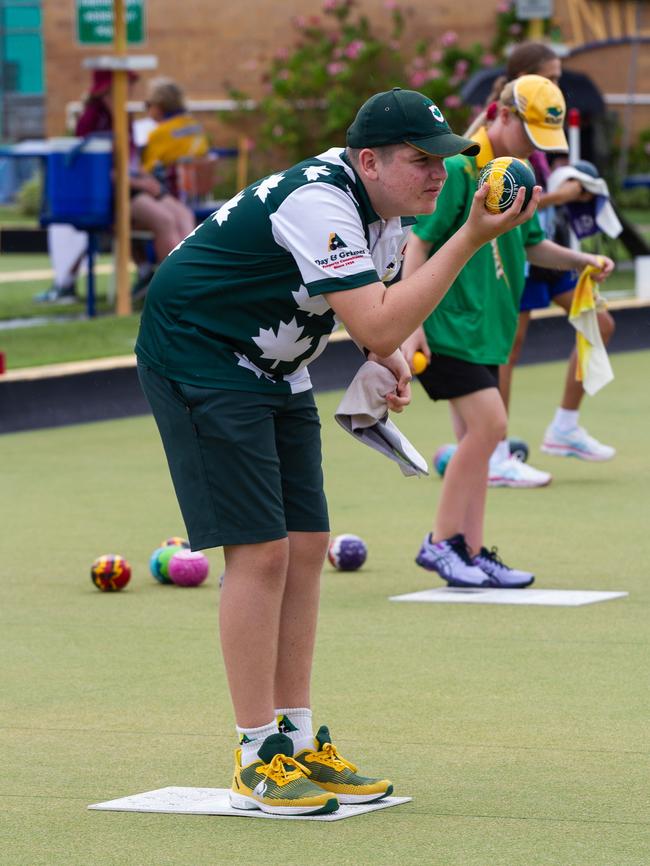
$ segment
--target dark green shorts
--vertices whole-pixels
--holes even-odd
[[[293,395],[273,395],[198,387],[168,380],[141,363],[137,366],[139,378],[159,429],[191,547],[195,550],[216,546],[259,543],[286,537],[288,531],[320,532],[329,530],[321,463],[320,422],[311,390]]]

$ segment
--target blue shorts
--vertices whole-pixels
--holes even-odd
[[[573,291],[577,282],[577,274],[573,271],[557,271],[557,279],[551,280],[540,280],[527,278],[520,302],[520,311],[529,311],[535,309],[543,309],[548,307],[555,296]]]

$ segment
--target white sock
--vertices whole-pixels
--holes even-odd
[[[255,728],[243,728],[236,725],[236,729],[242,754],[241,762],[243,767],[259,759],[257,752],[263,742],[267,737],[278,733],[278,727],[276,721],[274,720],[263,726]]]
[[[565,433],[576,428],[578,426],[579,418],[579,410],[566,410],[562,408],[558,408],[556,411],[552,426],[560,432]]]
[[[313,733],[312,712],[310,708],[284,708],[275,710],[278,730],[291,738],[294,745],[294,756],[303,749],[314,749],[315,742]]]
[[[499,442],[490,458],[490,465],[495,466],[505,461],[510,457],[510,453],[508,439],[504,439]]]

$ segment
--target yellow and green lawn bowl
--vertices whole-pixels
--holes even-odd
[[[501,213],[511,207],[522,185],[526,190],[523,207],[527,205],[531,198],[532,192],[536,182],[533,172],[523,161],[513,157],[506,156],[493,159],[481,170],[478,180],[479,187],[487,182],[490,188],[485,203],[486,209],[492,213]]]

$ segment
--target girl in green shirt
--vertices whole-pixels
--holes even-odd
[[[431,398],[449,400],[453,427],[459,446],[446,471],[432,534],[427,534],[416,559],[420,566],[438,573],[449,585],[518,588],[532,584],[534,574],[507,567],[495,552],[486,548],[483,537],[489,458],[507,430],[507,414],[498,389],[498,366],[507,361],[515,332],[524,280],[524,259],[538,266],[562,270],[581,269],[588,265],[599,266],[602,280],[614,269],[613,261],[562,247],[546,239],[536,217],[483,246],[463,268],[441,304],[401,347],[409,363],[415,351],[423,351],[430,364],[419,378]],[[495,115],[473,137],[482,147],[477,157],[459,155],[445,161],[448,176],[433,214],[419,217],[406,251],[403,274],[406,279],[454,234],[467,218],[480,169],[494,157],[509,156],[525,159],[536,149],[556,152],[569,150],[563,130],[565,106],[561,91],[547,79],[530,74],[505,85]]]

